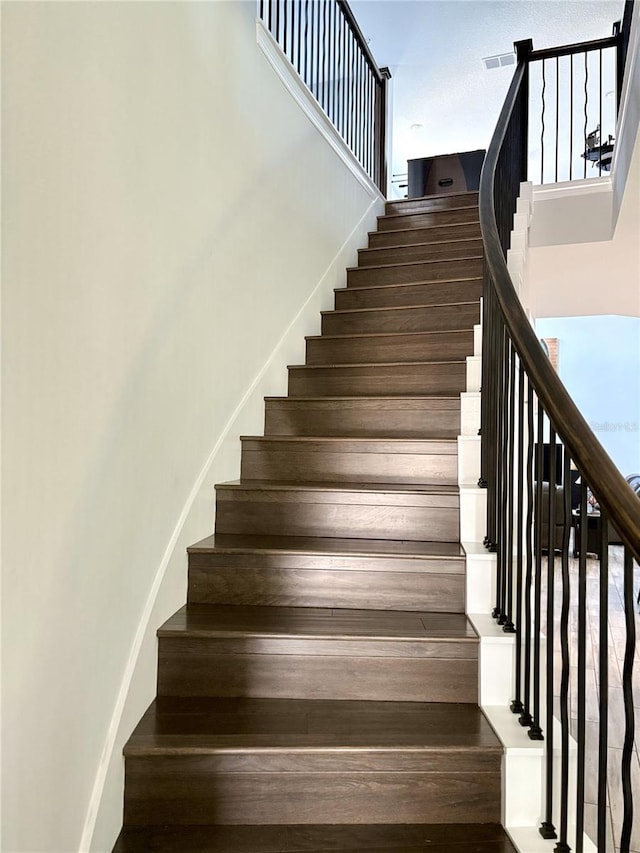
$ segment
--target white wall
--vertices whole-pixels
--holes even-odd
[[[618,120],[611,176],[570,184],[548,185],[534,189],[534,209],[529,238],[530,242],[526,274],[532,283],[531,310],[536,317],[554,317],[600,315],[640,316],[640,127],[640,4],[635,4]]]
[[[262,394],[286,392],[286,363],[303,360],[303,335],[319,330],[319,308],[329,306],[332,287],[339,286],[381,202],[375,189],[356,179],[286,91],[256,43],[254,3],[16,3],[3,6],[3,534],[3,851],[110,850],[121,817],[122,743],[154,693],[155,627],[185,600],[185,546],[212,531],[214,482],[238,476],[239,434],[262,431]]]
[[[527,275],[531,285],[531,309],[535,317],[557,317],[613,314],[640,317],[640,245],[638,238],[640,227],[640,134],[638,134],[622,200],[612,237],[599,236],[586,242],[578,242],[580,232],[593,234],[599,223],[611,234],[613,197],[611,189],[600,188],[595,192],[562,196],[561,190],[556,201],[551,198],[552,190],[534,190],[534,210],[530,235],[532,243],[527,259]]]

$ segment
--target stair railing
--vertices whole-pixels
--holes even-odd
[[[387,187],[386,146],[387,81],[391,76],[388,68],[378,68],[365,39],[346,0],[259,0],[259,16],[287,58],[362,167],[385,196]]]
[[[621,476],[574,403],[545,354],[521,304],[507,268],[506,257],[521,182],[527,178],[527,152],[531,42],[516,43],[518,65],[485,160],[480,187],[480,218],[485,251],[483,306],[482,411],[482,484],[487,490],[487,547],[496,553],[497,577],[494,616],[505,631],[516,634],[515,691],[511,708],[531,738],[544,744],[545,807],[539,832],[546,838],[558,838],[557,853],[585,849],[585,785],[596,786],[596,827],[591,831],[599,852],[607,850],[609,790],[621,790],[621,822],[614,816],[615,848],[629,853],[634,809],[631,775],[634,758],[634,722],[633,671],[636,636],[633,564],[640,559],[640,500]],[[609,632],[609,539],[622,542],[623,636],[622,690],[611,690],[609,663],[621,638]],[[598,722],[587,721],[588,620],[598,623],[599,642],[594,644]],[[622,749],[611,751],[608,737],[612,716],[623,717]],[[598,562],[587,558],[587,550],[598,552]],[[570,560],[571,539],[579,560]],[[593,768],[586,777],[587,755]],[[621,692],[620,707],[611,705]]]

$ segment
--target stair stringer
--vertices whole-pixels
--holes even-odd
[[[458,439],[458,479],[460,491],[460,540],[466,554],[465,610],[480,639],[478,685],[480,706],[504,747],[502,770],[502,823],[519,853],[553,853],[557,840],[544,840],[539,832],[545,809],[545,765],[543,744],[529,739],[527,733],[509,707],[515,695],[515,636],[506,634],[491,616],[495,600],[497,559],[483,544],[486,528],[486,490],[477,485],[480,475],[480,422],[482,347],[482,323],[474,328],[474,355],[467,358],[467,390],[461,394],[461,434]],[[529,229],[533,208],[533,188],[531,183],[522,183],[507,258],[508,268],[516,291],[526,307],[530,297],[526,272],[526,258],[529,242]],[[576,772],[576,741],[569,737],[569,772],[571,781]],[[560,791],[560,749],[554,747],[554,792]],[[541,637],[541,704],[545,701],[545,638]],[[569,837],[575,836],[575,803],[570,803],[568,819]],[[596,845],[584,834],[584,853],[597,853]],[[554,744],[560,744],[560,723],[554,717]]]

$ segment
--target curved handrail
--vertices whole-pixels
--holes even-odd
[[[622,539],[636,560],[640,563],[640,502],[614,464],[585,420],[545,355],[525,313],[510,277],[500,241],[495,213],[494,188],[498,160],[518,95],[526,77],[527,59],[521,59],[518,64],[485,159],[480,182],[479,196],[480,222],[485,254],[485,264],[493,280],[495,293],[511,340],[541,403],[554,424],[554,428]]]

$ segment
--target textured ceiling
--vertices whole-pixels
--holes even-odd
[[[393,142],[392,170],[394,174],[406,173],[406,160],[416,157],[486,148],[489,142],[513,72],[513,66],[490,70],[485,69],[481,58],[511,51],[515,41],[532,37],[535,49],[609,36],[614,22],[622,17],[623,0],[485,0],[351,0],[350,4],[379,66],[389,66],[392,74]]]

